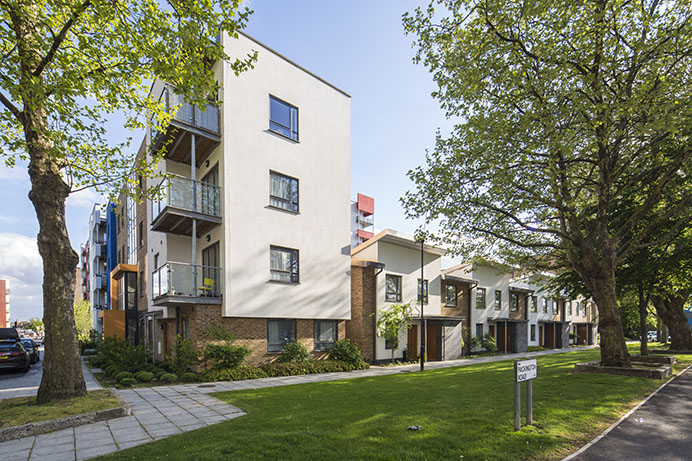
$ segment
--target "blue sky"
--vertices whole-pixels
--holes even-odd
[[[435,88],[431,75],[423,66],[413,64],[412,38],[404,35],[401,19],[402,13],[427,4],[421,1],[393,0],[334,2],[311,0],[298,1],[254,0],[248,3],[254,11],[245,32],[342,89],[351,95],[351,197],[360,192],[375,198],[375,229],[391,228],[406,232],[413,232],[421,221],[406,220],[398,199],[413,186],[406,176],[407,171],[424,162],[425,150],[433,147],[436,129],[447,131],[451,125],[430,95]],[[27,196],[30,187],[25,163],[11,170],[0,165],[0,195],[3,199],[0,208],[0,278],[10,278],[12,285],[12,320],[20,320],[42,315],[41,288],[41,262],[35,244],[38,225],[32,205]],[[99,196],[91,190],[69,197],[66,214],[71,241],[75,250],[86,240],[89,212]],[[119,140],[127,136],[119,117],[112,117],[109,129],[112,139]],[[143,134],[135,132],[131,148],[135,151]]]

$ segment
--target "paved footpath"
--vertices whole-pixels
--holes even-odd
[[[595,461],[619,459],[626,460],[692,460],[692,368],[688,368],[680,374],[602,437],[587,445],[584,450],[566,459],[584,461]]]
[[[132,407],[132,415],[125,417],[44,434],[0,443],[0,455],[3,461],[28,460],[80,460],[107,454],[167,437],[229,420],[246,414],[239,409],[209,395],[214,392],[252,389],[365,377],[370,377],[412,372],[420,369],[418,364],[387,367],[372,367],[366,370],[308,375],[266,378],[262,379],[140,388],[120,391]],[[549,355],[568,352],[562,349],[530,353],[501,355],[427,363],[426,370],[463,366],[500,361],[520,357]],[[41,376],[22,379],[20,388],[10,388],[4,383],[0,384],[0,399],[26,395],[35,395]],[[84,374],[90,390],[100,388],[90,371],[84,366]],[[570,351],[590,349],[595,346],[570,348]]]

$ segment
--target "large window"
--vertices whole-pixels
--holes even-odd
[[[517,293],[511,293],[510,296],[510,310],[513,311],[518,311],[519,309],[519,298]]]
[[[494,309],[497,310],[501,310],[502,302],[502,291],[500,290],[496,290],[495,293]]]
[[[270,353],[277,353],[282,352],[283,346],[288,343],[296,341],[296,320],[283,319],[277,320],[271,318],[268,322],[267,345],[267,351]]]
[[[542,298],[543,303],[542,307],[543,313],[548,313],[548,299],[546,298]]]
[[[292,283],[299,283],[299,263],[298,250],[280,247],[272,246],[270,248],[270,276],[271,280]]]
[[[531,312],[537,312],[537,296],[531,296],[530,301],[530,308]]]
[[[445,306],[456,307],[457,303],[457,287],[454,285],[446,285],[445,290]]]
[[[270,96],[270,121],[269,126],[270,130],[278,133],[295,141],[298,141],[298,109],[295,107],[287,103],[272,96]]]
[[[270,206],[297,213],[299,210],[299,196],[298,179],[287,176],[271,171],[270,172]]]
[[[385,297],[385,301],[394,302],[401,302],[402,298],[402,277],[396,275],[386,274],[385,281],[385,286],[386,290]]]
[[[568,315],[572,315],[572,303],[571,301],[567,301],[567,311]]]
[[[484,336],[484,324],[482,323],[477,323],[476,326],[476,330],[475,337],[480,339],[481,338]]]
[[[333,320],[315,320],[314,325],[314,349],[317,351],[325,351],[331,349],[336,341],[338,335],[337,322]]]
[[[423,279],[425,280],[418,279],[417,281],[418,285],[418,289],[417,296],[418,302],[421,302],[421,299],[424,304],[428,304],[428,280]]]
[[[183,340],[188,339],[190,338],[189,319],[190,318],[182,318],[181,327],[181,334]]]
[[[476,308],[479,309],[485,309],[486,307],[486,289],[484,288],[476,288]]]
[[[557,299],[553,299],[552,312],[555,315],[557,315],[559,311],[559,300]]]
[[[535,324],[531,324],[530,327],[530,339],[531,341],[535,341],[536,339],[536,326]]]
[[[586,317],[587,313],[587,303],[585,300],[583,303],[583,312],[582,316]]]

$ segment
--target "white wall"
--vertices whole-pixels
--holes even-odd
[[[487,266],[476,266],[474,269],[470,264],[464,272],[468,277],[479,281],[478,286],[471,291],[471,320],[470,322],[471,334],[475,336],[476,330],[476,324],[480,323],[484,324],[484,333],[488,333],[488,318],[493,317],[500,317],[505,318],[509,317],[509,274],[500,272],[498,269]],[[485,288],[485,307],[481,309],[476,304],[476,295],[478,288]],[[495,291],[499,289],[502,293],[501,306],[501,310],[495,310]]]

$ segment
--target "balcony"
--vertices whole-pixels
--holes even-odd
[[[166,147],[166,158],[189,165],[191,161],[192,134],[196,135],[195,143],[196,157],[196,166],[199,167],[205,159],[220,142],[220,108],[212,104],[207,104],[204,110],[185,102],[182,96],[176,94],[170,86],[166,85],[161,96],[167,110],[173,107],[180,106],[172,118],[170,123],[163,131],[157,131],[152,126],[151,140],[154,151]]]
[[[174,176],[164,180],[161,186],[164,192],[163,198],[159,201],[152,201],[152,230],[157,231],[183,235],[192,236],[192,220],[197,219],[197,238],[221,223],[221,192],[218,186],[180,176]]]
[[[222,297],[221,282],[222,278],[222,271],[220,267],[215,267],[172,262],[168,262],[152,272],[152,278],[151,285],[154,305],[161,306],[170,306],[190,304],[201,304],[220,305]]]

